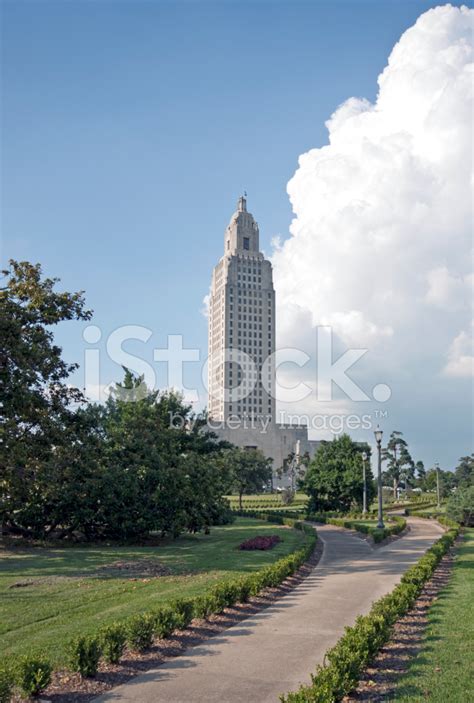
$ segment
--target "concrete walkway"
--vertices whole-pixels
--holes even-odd
[[[353,623],[357,615],[368,613],[373,601],[392,590],[405,570],[416,561],[440,535],[442,530],[435,522],[409,519],[410,529],[405,536],[376,550],[363,540],[330,525],[318,527],[318,533],[324,544],[324,552],[319,564],[301,584],[273,605],[157,668],[141,675],[94,700],[98,702],[143,703],[242,703],[248,701],[263,703],[277,703],[279,694],[294,690],[302,683],[308,683],[317,663],[322,663],[325,651],[337,642],[345,627]]]

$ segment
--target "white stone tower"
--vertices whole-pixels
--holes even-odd
[[[275,402],[272,396],[275,386],[275,369],[272,355],[275,350],[275,296],[272,277],[272,267],[259,250],[259,231],[257,223],[247,210],[246,200],[243,196],[238,199],[237,210],[232,216],[224,235],[224,255],[214,269],[212,279],[209,309],[209,414],[212,419],[225,422],[229,419],[254,420],[265,419],[275,423]]]

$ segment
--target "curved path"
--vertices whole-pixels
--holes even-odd
[[[327,525],[318,527],[318,534],[324,543],[324,552],[318,565],[300,585],[274,604],[177,657],[96,699],[97,703],[159,703],[242,703],[248,701],[263,703],[277,703],[280,694],[296,689],[302,683],[308,683],[317,663],[321,663],[325,652],[340,638],[345,626],[353,623],[357,615],[368,613],[373,601],[392,590],[405,570],[411,566],[442,533],[442,528],[430,521],[409,519],[410,529],[402,538],[375,549],[364,540],[338,528]]]

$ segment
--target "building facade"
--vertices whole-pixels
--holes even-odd
[[[298,448],[302,455],[307,452],[312,456],[319,443],[309,440],[306,425],[290,426],[277,423],[275,411],[275,364],[274,359],[276,323],[272,265],[259,250],[259,227],[252,214],[247,211],[246,197],[241,196],[224,234],[224,254],[213,271],[209,303],[208,407],[210,428],[221,438],[241,447],[258,448],[268,457],[272,458],[276,477],[289,455]],[[279,482],[286,484],[284,478]]]
[[[247,211],[245,198],[241,197],[225,231],[224,242],[224,255],[214,269],[213,273],[209,305],[209,415],[216,420],[226,421],[231,417],[275,420],[275,404],[273,396],[275,374],[273,354],[275,350],[275,296],[272,277],[272,266],[259,250],[259,228],[252,215]]]

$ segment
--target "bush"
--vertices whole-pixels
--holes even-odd
[[[218,612],[218,605],[215,597],[211,594],[208,593],[195,598],[194,613],[196,618],[207,618],[210,614]]]
[[[181,629],[186,628],[191,622],[194,616],[194,599],[188,598],[182,598],[174,601],[171,605],[171,607],[174,611],[176,615],[176,628]]]
[[[216,613],[219,613],[223,611],[225,607],[231,606],[237,601],[238,595],[238,587],[236,582],[227,581],[227,582],[218,583],[210,589],[210,596],[213,598],[217,608]]]
[[[125,648],[127,637],[126,629],[120,622],[103,627],[99,632],[99,641],[103,657],[106,662],[115,664],[119,662]]]
[[[239,550],[267,550],[271,549],[282,540],[279,536],[275,535],[267,535],[265,536],[258,536],[249,539],[243,542],[239,546]]]
[[[94,677],[97,672],[98,665],[101,653],[100,645],[98,639],[94,637],[89,637],[81,636],[70,642],[68,649],[70,666],[73,670],[78,672],[84,677]]]
[[[29,696],[35,696],[48,686],[51,680],[52,667],[49,661],[42,657],[37,657],[23,656],[17,664],[15,680],[24,695]]]
[[[155,626],[156,619],[152,616],[143,614],[134,616],[128,620],[126,627],[127,641],[131,649],[138,652],[142,652],[151,647],[153,641],[153,637],[156,625]]]
[[[161,639],[169,638],[173,631],[179,627],[179,617],[176,611],[174,611],[170,606],[163,606],[152,616],[153,620],[154,634]]]
[[[11,698],[14,680],[12,673],[4,668],[0,668],[0,703],[9,703]]]

